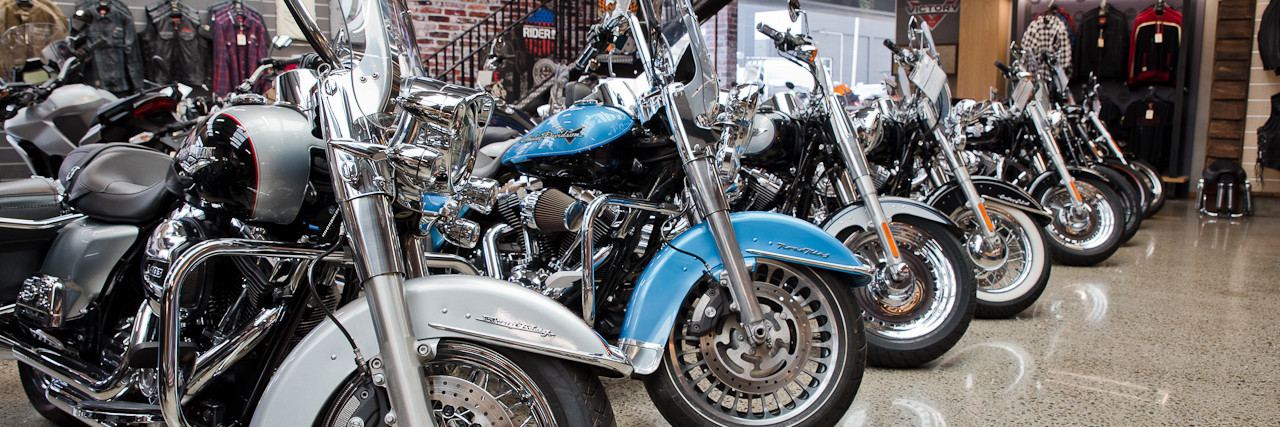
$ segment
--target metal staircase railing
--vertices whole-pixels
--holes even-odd
[[[505,36],[523,24],[539,10],[545,9],[555,14],[556,46],[549,57],[561,62],[570,60],[585,47],[585,39],[590,27],[596,19],[593,2],[585,2],[581,0],[512,0],[439,49],[426,57],[424,66],[427,74],[439,80],[462,85],[474,85],[478,73],[482,71],[491,45],[498,39]]]

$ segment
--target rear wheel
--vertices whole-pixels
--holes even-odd
[[[1075,183],[1083,202],[1083,209],[1077,212],[1072,209],[1071,192],[1063,185],[1053,186],[1039,196],[1041,202],[1053,215],[1051,223],[1044,227],[1056,261],[1070,266],[1088,266],[1095,265],[1109,258],[1119,247],[1123,231],[1123,202],[1120,195],[1099,179],[1087,176],[1076,179]]]
[[[955,236],[943,225],[924,219],[909,217],[892,223],[890,229],[902,259],[910,269],[911,275],[904,283],[894,284],[890,277],[877,277],[867,286],[855,288],[854,295],[859,306],[867,329],[868,360],[871,365],[900,368],[915,367],[936,359],[955,345],[963,335],[975,313],[976,301],[973,267]],[[877,266],[885,264],[878,235],[873,232],[858,232],[845,239],[845,243],[855,254]]]
[[[695,286],[680,308],[659,370],[645,378],[645,386],[653,402],[667,421],[676,426],[748,426],[775,425],[830,426],[843,417],[859,388],[865,365],[865,339],[846,280],[823,270],[758,258],[752,275],[755,294],[771,330],[763,345],[748,342],[735,311],[729,311],[728,290],[707,279]]]
[[[1008,318],[1032,306],[1043,292],[1050,276],[1051,267],[1049,246],[1038,224],[1025,213],[1016,209],[987,205],[986,210],[1005,250],[999,259],[980,259],[970,251],[974,264],[977,299],[976,318]],[[972,210],[962,209],[954,217],[965,231],[966,242],[971,236],[980,235],[979,227],[983,227]]]
[[[498,426],[610,426],[615,424],[612,410],[600,380],[583,368],[543,356],[504,349],[500,351],[467,342],[445,341],[438,345],[436,358],[422,364],[424,379],[437,426],[449,427]],[[344,384],[331,399],[318,422],[321,427],[370,426],[385,425],[383,420],[390,409],[384,389],[375,386],[367,376],[356,373]]]

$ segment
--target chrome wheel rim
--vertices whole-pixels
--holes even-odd
[[[691,313],[709,296],[705,293],[684,303],[666,356],[674,363],[678,385],[697,408],[733,425],[767,425],[798,422],[795,416],[822,402],[818,398],[835,385],[832,380],[842,369],[844,355],[836,354],[843,332],[836,328],[840,314],[810,275],[798,271],[796,267],[766,260],[758,260],[753,276],[755,293],[765,316],[774,328],[767,341],[772,347],[756,348],[747,344],[735,312],[717,320],[716,330],[703,336],[691,335],[688,327]]]
[[[1028,229],[1020,226],[1015,218],[1005,210],[987,206],[987,213],[995,228],[996,233],[1005,246],[1006,256],[1003,264],[997,268],[990,270],[975,268],[975,281],[978,292],[993,294],[1003,294],[1013,291],[1030,280],[1033,253],[1030,249],[1033,243]],[[978,232],[981,225],[971,210],[963,209],[954,219],[965,231],[965,238]]]
[[[899,248],[899,255],[912,271],[911,283],[905,299],[901,297],[885,297],[891,293],[885,290],[889,286],[880,274],[870,285],[854,288],[854,296],[862,311],[862,315],[868,333],[893,340],[908,340],[928,335],[942,326],[957,304],[959,283],[957,274],[939,243],[915,227],[902,223],[891,223],[891,230],[893,237]],[[853,235],[846,244],[856,255],[865,260],[877,260],[869,264],[883,266],[886,262],[883,256],[878,236],[874,233],[865,232]]]
[[[1063,186],[1055,187],[1043,196],[1042,204],[1053,213],[1053,222],[1045,227],[1051,238],[1071,250],[1080,251],[1092,250],[1104,246],[1116,230],[1116,215],[1111,206],[1098,189],[1091,184],[1081,181],[1075,181],[1076,187],[1087,209],[1081,218],[1071,218],[1071,193]]]
[[[545,396],[531,378],[505,356],[488,348],[459,342],[444,342],[438,346],[436,358],[423,364],[422,371],[436,425],[446,427],[463,427],[490,426],[496,427],[555,426],[554,415]],[[331,412],[322,425],[328,427],[359,425],[373,425],[369,419],[354,420],[360,415],[372,412],[368,405],[381,405],[375,394],[382,390],[365,381],[351,381],[338,395]],[[387,408],[374,406],[374,416],[385,417]]]

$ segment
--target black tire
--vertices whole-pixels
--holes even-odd
[[[1004,258],[998,264],[994,263],[985,269],[975,260],[975,285],[977,289],[977,304],[975,317],[990,319],[1009,318],[1033,305],[1045,289],[1051,273],[1052,257],[1048,241],[1040,225],[1027,214],[1019,210],[995,205],[986,205],[988,215],[994,223],[997,232],[1006,243]],[[952,216],[964,230],[966,240],[971,233],[978,233],[979,224],[971,210],[963,209]]]
[[[795,335],[779,334],[793,338],[806,334],[797,328],[808,329],[809,341],[774,346],[774,351],[752,367],[758,372],[763,364],[775,363],[762,379],[745,378],[728,365],[742,366],[739,362],[723,356],[736,349],[734,336],[740,335],[736,313],[730,312],[713,320],[695,321],[690,316],[702,305],[727,297],[727,291],[707,279],[695,286],[682,304],[658,370],[644,378],[646,389],[652,401],[668,422],[676,426],[729,426],[754,425],[832,426],[846,413],[859,388],[865,367],[866,345],[862,325],[857,316],[857,308],[851,297],[847,278],[801,265],[758,259],[753,275],[759,300],[770,321]],[[777,413],[764,410],[768,397],[772,395]],[[792,358],[776,363],[779,351],[791,351]],[[701,329],[704,323],[712,330],[699,336],[689,331]],[[795,314],[806,315],[807,322],[790,322]],[[827,347],[810,346],[815,340],[826,340]],[[747,396],[746,411],[741,409],[739,396]],[[805,358],[805,363],[796,365],[794,357]],[[726,408],[724,402],[731,395],[736,397]],[[743,383],[735,388],[730,382]]]
[[[1111,188],[1123,197],[1124,214],[1124,232],[1121,237],[1120,244],[1126,243],[1134,236],[1140,228],[1143,217],[1144,207],[1142,190],[1137,186],[1136,178],[1105,165],[1100,165],[1093,169],[1106,177]]]
[[[1163,207],[1167,199],[1167,192],[1160,173],[1150,164],[1143,160],[1137,159],[1129,160],[1130,166],[1139,173],[1139,177],[1142,178],[1144,185],[1152,194],[1152,203],[1150,203],[1144,213],[1144,218],[1148,218],[1158,213]]]
[[[431,408],[435,409],[437,425],[453,425],[442,422],[444,416],[459,417],[467,424],[484,424],[467,421],[466,417],[487,414],[479,405],[490,402],[505,409],[521,405],[507,403],[514,400],[524,403],[535,425],[546,425],[577,426],[606,427],[615,425],[614,415],[606,393],[598,378],[583,366],[544,356],[508,349],[495,349],[462,341],[442,341],[437,347],[437,356],[423,365],[428,394],[432,396]],[[334,394],[314,425],[325,427],[347,426],[350,418],[341,418],[344,414],[378,422],[365,425],[379,425],[389,408],[384,389],[374,386],[365,375],[354,373]],[[467,377],[463,379],[453,375],[479,371],[487,372],[485,384],[478,386]],[[508,387],[513,393],[499,395],[497,399],[486,389],[502,386],[511,386],[513,381],[525,383],[517,387]],[[353,412],[343,412],[344,407],[355,404]],[[520,398],[524,392],[532,396]],[[462,399],[455,403],[447,399]]]
[[[955,345],[963,335],[975,314],[977,302],[973,266],[958,239],[943,225],[929,220],[913,217],[905,217],[892,223],[890,227],[902,257],[915,273],[916,285],[909,298],[921,303],[907,314],[892,316],[889,307],[878,302],[876,283],[854,289],[855,298],[863,312],[863,319],[867,329],[868,363],[875,366],[898,368],[917,367],[938,358]],[[880,243],[875,233],[862,231],[844,238],[845,245],[865,259],[880,260]],[[910,326],[919,322],[924,322],[933,327],[924,330]],[[938,287],[938,277],[942,277],[943,285]],[[918,294],[914,289],[922,289]],[[878,265],[884,262],[871,262]]]
[[[88,425],[71,415],[57,408],[46,397],[43,383],[45,375],[37,372],[26,364],[18,363],[20,381],[27,397],[33,408],[43,417],[57,425],[67,427],[82,427]]]
[[[1092,266],[1108,259],[1119,247],[1123,231],[1123,202],[1120,195],[1104,182],[1092,176],[1083,176],[1076,179],[1076,184],[1090,208],[1084,230],[1076,232],[1067,227],[1065,221],[1070,216],[1066,203],[1070,195],[1062,185],[1051,187],[1036,196],[1042,203],[1053,214],[1053,219],[1044,229],[1054,255],[1054,260],[1059,263],[1072,266]]]

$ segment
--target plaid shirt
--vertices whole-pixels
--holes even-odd
[[[1027,26],[1022,39],[1022,46],[1025,52],[1022,61],[1026,66],[1028,71],[1035,73],[1042,79],[1049,79],[1053,68],[1041,62],[1041,53],[1047,52],[1057,56],[1058,60],[1068,75],[1071,75],[1072,55],[1072,45],[1066,25],[1060,18],[1046,14],[1036,18]]]
[[[236,13],[231,6],[215,11],[211,21],[211,35],[213,43],[213,93],[219,96],[234,92],[236,86],[252,75],[260,60],[266,57],[268,37],[262,16],[256,11],[245,5],[242,14]],[[254,89],[259,92],[265,90],[265,83],[261,81]]]

